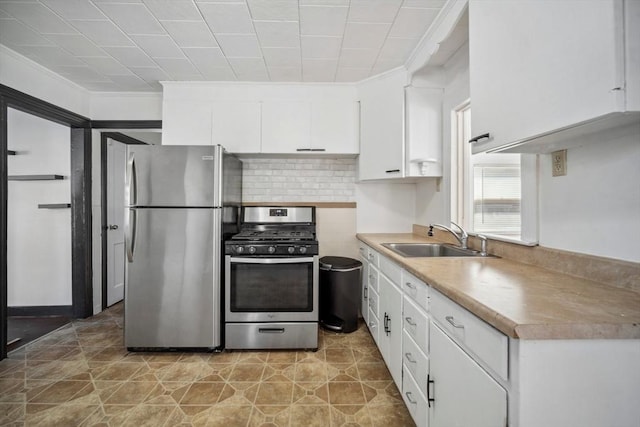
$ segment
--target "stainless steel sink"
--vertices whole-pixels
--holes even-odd
[[[404,257],[477,257],[482,256],[480,252],[469,249],[464,249],[456,247],[452,245],[435,243],[384,243],[381,245]]]

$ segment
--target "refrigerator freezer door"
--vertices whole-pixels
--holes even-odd
[[[216,207],[221,206],[220,196],[222,157],[222,150],[220,146],[153,146],[129,145],[127,152],[126,202],[129,206],[150,207]]]
[[[130,348],[187,347],[203,347],[214,348],[220,345],[220,282],[219,262],[214,262],[220,255],[220,240],[213,237],[219,234],[220,209],[169,209],[155,208],[151,209],[130,209],[135,212],[127,228],[127,246],[131,241],[131,235],[135,230],[135,245],[129,251],[130,256],[126,264],[127,272],[125,286],[125,345]]]

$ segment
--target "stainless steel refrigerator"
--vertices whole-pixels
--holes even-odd
[[[125,235],[126,257],[124,337],[126,347],[132,349],[177,348],[215,348],[221,346],[221,296],[223,243],[226,238],[237,231],[238,211],[241,203],[242,163],[219,146],[131,146],[127,150],[125,201]]]

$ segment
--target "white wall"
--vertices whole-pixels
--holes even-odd
[[[361,182],[356,187],[357,215],[357,233],[398,233],[411,232],[416,219],[416,184],[407,183]]]
[[[542,155],[540,160],[539,191],[540,245],[547,247],[636,262],[640,261],[640,123],[620,129],[613,130],[601,135],[593,135],[586,139],[587,145],[577,148],[569,149],[567,153],[567,176],[552,177],[550,155]]]
[[[6,47],[0,44],[0,83],[51,103],[84,116],[89,117],[90,94],[88,91]]]
[[[38,204],[70,203],[70,128],[12,109],[8,110],[8,148],[17,151],[18,155],[8,157],[8,175],[27,175],[53,174],[64,175],[65,180],[47,181],[8,181],[8,187],[7,261],[8,265],[8,306],[72,305],[71,270],[71,220],[70,209],[38,209]]]
[[[162,120],[162,93],[126,93],[92,93],[90,99],[90,118],[93,120]]]

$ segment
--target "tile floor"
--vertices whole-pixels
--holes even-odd
[[[414,425],[371,337],[364,326],[350,334],[338,334],[320,330],[320,349],[316,352],[277,351],[267,352],[181,353],[130,353],[123,346],[122,303],[92,318],[75,321],[12,353],[0,363],[0,425],[73,426],[312,426],[410,426]]]

